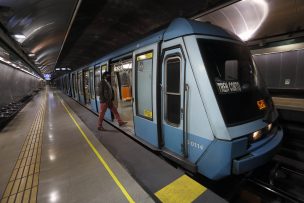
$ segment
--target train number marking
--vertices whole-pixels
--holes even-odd
[[[189,145],[194,148],[196,148],[200,150],[203,150],[204,147],[202,147],[204,146],[193,141],[189,141],[188,139],[188,145]]]

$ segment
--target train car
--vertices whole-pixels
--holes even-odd
[[[128,126],[121,128],[129,134],[154,150],[158,150],[165,156],[175,161],[190,171],[199,173],[215,181],[231,174],[240,174],[251,170],[267,162],[275,152],[283,137],[283,132],[277,122],[278,114],[273,104],[270,96],[246,46],[237,36],[211,24],[179,18],[173,21],[167,28],[118,50],[96,61],[71,73],[73,94],[73,98],[97,113],[100,100],[96,94],[101,74],[106,70],[111,71],[111,81],[115,94],[115,104],[124,120],[128,120]],[[109,112],[107,112],[106,120],[118,126]]]

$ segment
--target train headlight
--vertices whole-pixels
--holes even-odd
[[[272,123],[270,123],[270,125],[269,123],[267,127],[268,131],[271,131],[273,126],[272,127]]]
[[[254,142],[258,140],[262,137],[262,131],[260,130],[255,132],[254,132],[251,137],[253,142]]]

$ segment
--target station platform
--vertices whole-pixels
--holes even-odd
[[[151,151],[135,141],[109,124],[105,124],[106,132],[101,132],[96,130],[97,116],[67,96],[48,87],[33,98],[0,133],[0,203],[21,202],[226,202],[226,201],[199,183],[195,181],[182,170],[171,165]]]

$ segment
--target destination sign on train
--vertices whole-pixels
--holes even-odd
[[[216,82],[218,90],[220,94],[235,92],[241,92],[241,87],[239,83],[240,82],[234,81],[230,82]]]

